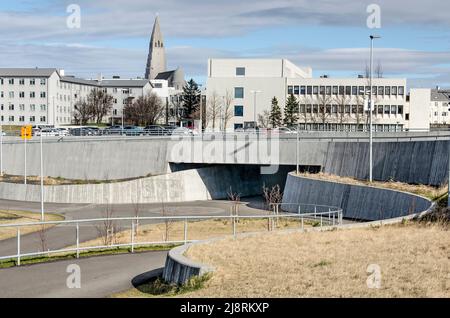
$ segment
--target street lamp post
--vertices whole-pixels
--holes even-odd
[[[370,35],[371,44],[370,47],[370,64],[369,97],[369,151],[369,181],[373,183],[373,132],[372,115],[373,102],[372,98],[373,94],[373,84],[372,86],[373,78],[373,40],[381,38],[380,36],[372,35]]]
[[[258,90],[252,90],[251,92],[254,96],[254,127],[256,130],[257,126],[257,122],[256,109],[256,103],[257,95],[258,93],[262,93],[262,91]]]
[[[202,94],[201,89],[202,85],[200,84],[198,84],[200,91],[199,101],[200,121],[200,134],[204,133],[203,132],[203,111]]]
[[[40,178],[41,198],[41,220],[42,222],[45,220],[44,215],[44,192],[43,173],[43,135],[41,131],[40,136]]]

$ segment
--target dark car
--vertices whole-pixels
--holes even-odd
[[[132,126],[130,125],[128,126],[124,126],[123,130],[122,135],[131,136],[141,136],[145,135],[145,131],[140,127],[136,126]]]
[[[106,135],[118,135],[122,133],[122,130],[123,126],[121,125],[115,125],[108,127],[104,129],[103,133]]]

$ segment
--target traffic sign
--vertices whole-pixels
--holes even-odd
[[[28,140],[32,138],[32,126],[30,125],[26,125],[28,126],[22,126],[21,129],[21,138],[25,140]]]

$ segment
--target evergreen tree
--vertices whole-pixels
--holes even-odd
[[[290,127],[296,124],[298,119],[298,109],[299,105],[297,100],[295,96],[292,94],[288,97],[284,111],[284,124],[285,126]]]
[[[278,104],[278,101],[276,97],[273,97],[271,107],[271,111],[269,117],[269,121],[272,128],[276,128],[281,126],[282,124],[282,115],[281,110]]]
[[[195,119],[198,112],[199,112],[200,98],[200,90],[197,83],[192,79],[187,82],[183,88],[183,96],[182,94],[183,105],[185,112],[185,117],[191,119]]]

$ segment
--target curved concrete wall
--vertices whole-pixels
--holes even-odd
[[[213,140],[194,138],[185,138],[179,141],[168,138],[131,137],[127,138],[84,138],[65,137],[62,142],[50,137],[44,144],[44,172],[46,176],[88,180],[110,180],[132,178],[170,173],[170,163],[192,164],[227,164],[232,165],[241,164],[264,165],[273,163],[281,165],[296,165],[296,138],[282,138],[275,142],[263,138],[259,139],[233,136],[230,143],[218,138]],[[440,185],[446,182],[448,173],[449,141],[443,140],[426,140],[416,141],[374,140],[374,179],[381,180],[393,179],[400,182]],[[366,138],[345,141],[335,141],[324,138],[313,139],[303,140],[299,143],[300,154],[299,163],[303,166],[317,166],[327,173],[364,179],[368,179],[368,167],[369,145]],[[8,140],[3,147],[4,173],[22,176],[24,168],[23,156],[24,152],[23,144]],[[40,175],[39,158],[39,144],[36,140],[28,143],[27,160],[28,175]]]
[[[423,212],[431,207],[432,202],[422,197],[404,192],[365,186],[346,184],[302,177],[298,177],[289,173],[286,183],[283,200],[283,203],[299,203],[337,206],[343,209],[344,217],[370,221],[387,219],[405,216],[412,214]]]
[[[262,176],[258,166],[217,166],[212,167],[188,170],[125,182],[98,184],[45,186],[44,201],[50,203],[84,203],[105,204],[146,203],[177,202],[218,199],[225,199],[231,187],[242,196],[256,195],[261,193],[263,184],[270,185],[285,184],[286,176],[293,167],[286,167],[274,175]],[[10,200],[40,202],[40,186],[9,183],[0,183],[0,198]]]

